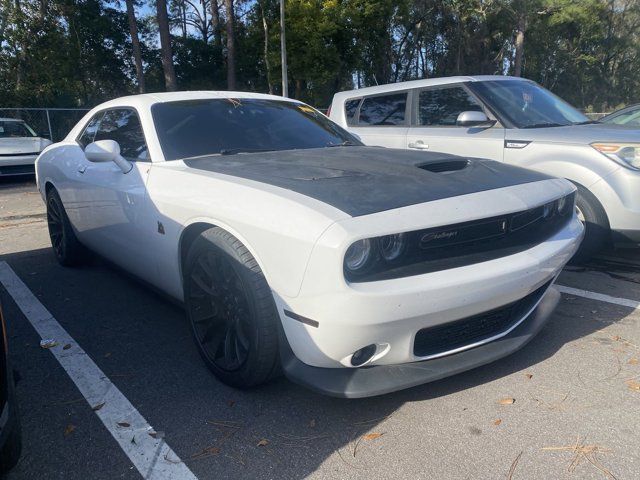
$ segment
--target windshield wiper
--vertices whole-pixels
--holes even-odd
[[[275,151],[272,149],[252,149],[240,148],[237,148],[233,149],[223,149],[218,153],[221,155],[232,155],[240,153],[249,153],[266,152]]]
[[[595,120],[586,120],[588,121],[576,122],[572,122],[572,125],[581,125],[594,124],[598,124],[602,123],[602,122]]]
[[[347,140],[344,141],[340,143],[334,144],[333,143],[327,144],[327,147],[334,147],[353,146],[357,146],[356,144],[351,141]]]
[[[567,126],[566,124],[562,124],[549,122],[546,122],[528,125],[527,125],[520,128],[526,129],[535,128],[556,127]]]

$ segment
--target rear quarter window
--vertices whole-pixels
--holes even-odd
[[[359,104],[360,106],[361,99],[352,99],[346,101],[344,105],[346,121],[348,125],[352,126],[357,124],[357,120],[356,116]]]

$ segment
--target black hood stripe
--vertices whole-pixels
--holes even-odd
[[[373,147],[346,146],[329,148],[253,153],[241,153],[230,156],[218,155],[185,160],[185,164],[192,168],[248,179],[284,188],[324,202],[354,217],[436,200],[549,179],[548,175],[488,160],[472,159],[461,168],[461,157],[431,152],[421,152]],[[451,161],[451,169],[446,167]]]

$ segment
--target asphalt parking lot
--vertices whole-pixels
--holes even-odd
[[[11,358],[19,379],[17,387],[23,426],[23,458],[7,479],[105,479],[142,477],[132,459],[147,442],[147,436],[162,440],[172,450],[157,461],[177,465],[183,478],[226,478],[295,479],[299,478],[576,479],[630,479],[640,477],[640,441],[640,251],[607,251],[587,264],[568,267],[557,282],[567,288],[552,320],[527,347],[506,359],[451,378],[382,397],[359,400],[344,400],[320,396],[282,379],[252,391],[236,391],[218,382],[204,366],[192,341],[188,325],[180,308],[99,259],[79,269],[60,268],[51,253],[42,203],[32,179],[0,181],[0,263],[8,266],[73,339],[69,352],[93,363],[153,429],[148,431],[132,428],[132,411],[111,410],[107,425],[100,406],[88,402],[57,358],[66,344],[50,350],[39,347],[41,338],[6,286],[0,284],[0,298],[8,322]],[[179,478],[168,474],[152,478]]]

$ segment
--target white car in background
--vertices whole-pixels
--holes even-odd
[[[640,129],[594,122],[565,102],[534,82],[520,78],[500,76],[463,76],[420,80],[372,87],[338,93],[334,96],[329,115],[332,120],[359,136],[365,144],[427,152],[443,152],[470,157],[481,157],[532,169],[572,181],[577,187],[577,208],[588,229],[579,255],[589,257],[611,240],[617,244],[636,245],[640,243]]]
[[[52,143],[49,139],[40,137],[33,129],[22,120],[10,118],[0,118],[0,176],[22,175],[34,173],[34,163],[37,157],[44,148]]]
[[[207,365],[225,384],[245,388],[264,383],[281,368],[290,379],[326,394],[347,397],[377,395],[438,379],[499,359],[525,345],[547,321],[560,296],[551,284],[581,243],[583,228],[574,211],[575,187],[565,180],[490,161],[473,161],[449,155],[367,147],[316,110],[298,101],[273,96],[234,92],[182,92],[124,97],[98,106],[86,115],[62,141],[47,148],[36,161],[38,187],[46,203],[50,236],[56,257],[64,266],[79,263],[89,248],[185,304],[197,345]]]

